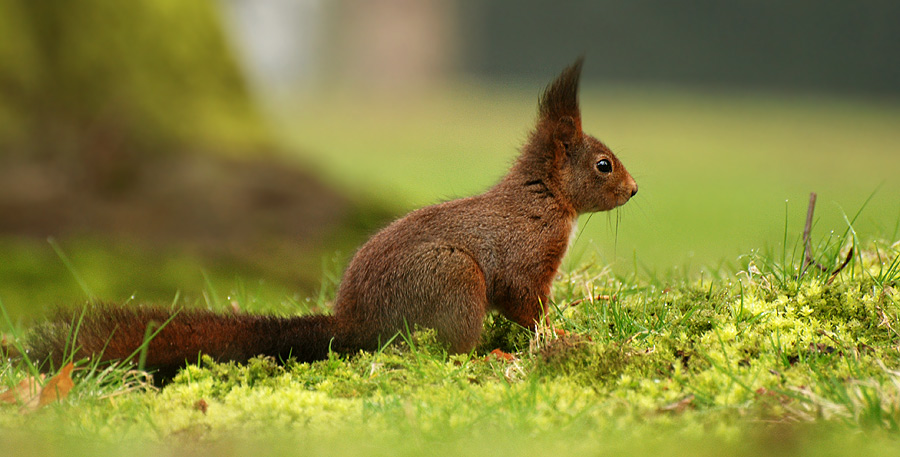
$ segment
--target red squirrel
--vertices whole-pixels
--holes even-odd
[[[148,334],[159,329],[146,348],[145,367],[169,376],[204,353],[218,360],[245,361],[257,355],[312,361],[328,358],[329,351],[345,353],[376,349],[398,333],[418,326],[435,329],[439,340],[453,353],[471,352],[478,343],[486,313],[494,310],[525,328],[534,328],[545,315],[551,284],[567,248],[578,214],[610,210],[624,204],[638,192],[637,184],[619,160],[602,142],[583,132],[578,97],[582,58],[564,70],[545,90],[539,100],[539,116],[535,127],[507,175],[483,194],[433,205],[411,212],[378,232],[356,252],[346,269],[338,290],[332,315],[282,317],[242,314],[222,314],[210,311],[137,306],[94,306],[79,318],[77,313],[38,327],[31,343],[31,356],[59,368],[71,334],[76,335],[74,358],[99,357],[101,361],[125,359],[138,351]]]

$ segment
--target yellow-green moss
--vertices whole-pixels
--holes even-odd
[[[257,358],[243,365],[216,363],[207,358],[181,372],[171,384],[158,391],[149,389],[107,398],[109,388],[95,390],[87,378],[76,376],[76,389],[67,401],[29,416],[18,415],[14,407],[0,410],[2,428],[46,431],[111,440],[132,439],[170,442],[174,439],[211,442],[240,438],[275,440],[300,436],[314,446],[361,450],[373,442],[401,454],[427,451],[441,443],[454,450],[464,441],[474,446],[504,437],[545,437],[549,444],[578,439],[588,451],[611,441],[634,451],[632,442],[653,443],[665,440],[713,441],[747,453],[767,443],[771,432],[802,435],[808,426],[842,433],[861,430],[895,438],[900,429],[900,382],[897,325],[899,308],[896,278],[873,288],[872,273],[879,265],[866,263],[829,284],[817,277],[805,277],[790,285],[776,285],[775,278],[757,274],[751,279],[666,285],[631,283],[585,271],[565,276],[556,292],[550,326],[526,342],[521,336],[532,334],[495,317],[488,324],[482,347],[473,354],[452,356],[437,342],[433,331],[418,330],[380,351],[333,358],[311,364],[290,362],[283,366],[268,358]],[[568,288],[580,280],[618,291],[616,296],[579,302],[580,293],[597,295],[591,286]],[[502,343],[504,349],[515,351],[510,359],[489,354],[491,346]],[[21,368],[5,363],[1,378],[11,383]]]

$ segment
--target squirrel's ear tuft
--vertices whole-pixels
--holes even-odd
[[[580,125],[576,120],[569,116],[564,116],[555,123],[555,129],[553,135],[553,139],[560,142],[566,148],[577,141],[581,134]]]
[[[545,90],[540,99],[539,110],[541,120],[554,122],[568,116],[575,120],[580,128],[580,111],[578,101],[578,90],[583,58],[582,56],[564,70]]]

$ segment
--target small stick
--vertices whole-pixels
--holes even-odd
[[[827,272],[828,268],[822,265],[812,258],[811,251],[811,230],[817,194],[813,191],[810,195],[806,222],[803,234],[804,244],[804,258],[801,267],[800,273],[798,277],[802,277],[809,265],[813,265],[823,272]],[[831,284],[839,273],[847,266],[852,258],[854,251],[853,247],[851,247],[845,259],[841,265],[832,272],[826,284]]]
[[[809,265],[813,265],[824,272],[829,270],[820,264],[811,257],[811,230],[817,195],[814,191],[810,195],[806,222],[803,234],[804,246],[804,257],[799,276],[802,277]]]
[[[854,253],[854,249],[852,246],[849,250],[847,255],[843,263],[835,270],[832,273],[826,284],[831,284],[839,273],[848,265]]]

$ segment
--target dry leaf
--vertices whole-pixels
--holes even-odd
[[[204,415],[207,414],[208,409],[209,405],[208,404],[204,399],[201,399],[194,403],[194,409],[197,410],[201,411]]]
[[[67,396],[70,390],[74,387],[74,383],[71,378],[71,373],[74,367],[73,363],[71,362],[62,368],[58,374],[50,379],[44,386],[41,392],[38,407],[44,406],[52,402],[61,400]]]
[[[37,377],[28,377],[12,388],[0,393],[0,403],[21,403],[20,412],[25,413],[33,412],[48,404],[65,398],[74,385],[70,375],[75,366],[71,362],[61,369],[57,375],[51,378],[41,387],[40,384],[46,377],[42,374]]]
[[[488,361],[492,356],[499,360],[503,360],[509,362],[515,361],[515,356],[511,354],[505,352],[499,349],[494,349],[486,358]]]
[[[40,382],[44,380],[44,375],[40,375],[39,377],[27,377],[15,386],[8,389],[2,393],[0,393],[0,403],[14,404],[17,403],[26,403],[39,394],[40,390]]]

